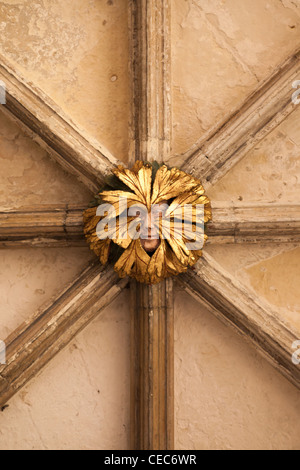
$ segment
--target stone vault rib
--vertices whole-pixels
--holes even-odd
[[[230,118],[212,130],[210,136],[189,151],[186,156],[187,160],[183,166],[183,170],[202,180],[206,189],[214,185],[235,165],[256,145],[290,115],[297,107],[292,101],[292,95],[295,90],[292,87],[293,82],[300,78],[300,51],[298,51],[283,64],[265,81],[258,88]]]
[[[1,109],[22,127],[35,140],[57,161],[67,170],[76,176],[94,193],[98,190],[105,176],[110,173],[111,169],[119,163],[109,152],[94,139],[85,134],[83,130],[78,128],[72,122],[45,93],[27,81],[8,63],[4,57],[0,56],[0,81],[4,82],[6,89],[6,105],[2,105]]]
[[[261,243],[295,243],[300,241],[300,205],[277,205],[271,204],[269,205],[256,205],[236,207],[214,207],[213,212],[213,221],[207,226],[208,244]],[[86,246],[83,230],[83,213],[85,207],[78,205],[47,206],[41,205],[12,210],[0,211],[0,248],[39,247],[71,247]]]
[[[51,205],[47,206],[42,205],[40,206],[33,206],[17,210],[5,211],[0,211],[0,248],[37,247],[67,247],[86,246],[83,230],[83,212],[86,208],[82,206],[69,205],[55,206]]]
[[[215,207],[213,210],[213,221],[207,226],[207,233],[209,237],[208,243],[218,244],[243,243],[261,243],[265,244],[274,243],[296,243],[300,241],[300,205],[277,205],[273,204],[265,205],[253,205],[249,206],[233,207]]]
[[[7,360],[6,365],[0,366],[0,407],[4,405],[7,401],[31,379],[59,352],[106,307],[114,300],[126,285],[127,280],[120,280],[111,268],[105,269],[97,262],[86,269],[51,305],[39,311],[26,321],[5,340]]]
[[[132,107],[130,128],[131,152],[132,161],[138,160],[163,162],[170,154],[172,124],[171,109],[171,22],[170,17],[171,5],[169,0],[130,0],[129,5],[131,51],[130,68],[133,85],[132,90]]]
[[[195,271],[190,271],[179,279],[188,292],[202,304],[209,308],[223,323],[228,324],[241,334],[248,341],[252,342],[257,349],[262,353],[271,364],[299,389],[300,385],[300,368],[292,363],[292,343],[298,339],[299,334],[279,320],[275,312],[271,312],[271,307],[266,305],[244,287],[218,264],[213,258],[206,254],[198,264]]]
[[[168,279],[155,286],[149,286],[132,282],[131,287],[132,301],[131,322],[131,448],[137,450],[169,450],[174,448],[174,303],[173,279]],[[169,155],[171,131],[171,46],[170,42],[171,0],[130,0],[129,4],[131,48],[130,66],[133,85],[132,95],[133,101],[130,131],[132,144],[131,153],[131,160],[155,161],[163,162]]]

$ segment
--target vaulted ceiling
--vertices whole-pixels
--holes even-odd
[[[288,139],[287,146],[298,145],[299,130],[294,123],[299,111],[291,99],[293,82],[300,78],[300,40],[294,33],[300,25],[293,3],[273,9],[274,27],[278,26],[275,37],[264,38],[264,30],[258,21],[255,32],[247,30],[248,22],[242,27],[233,2],[212,11],[212,2],[200,1],[174,2],[172,32],[169,39],[172,44],[172,82],[173,114],[172,150],[167,160],[201,179],[211,195],[215,217],[209,229],[211,248],[230,246],[229,251],[244,245],[300,244],[300,201],[295,198],[276,195],[270,200],[241,193],[247,183],[259,193],[258,176],[245,169],[244,161],[253,171],[260,172],[251,166],[261,157],[263,146],[278,145]],[[93,19],[90,32],[83,34],[79,17],[74,26],[72,13],[64,13],[57,27],[63,34],[59,36],[48,25],[53,23],[43,18],[38,2],[28,1],[14,11],[15,19],[25,25],[30,13],[34,37],[29,27],[22,30],[23,41],[5,25],[0,61],[0,79],[6,84],[7,102],[1,111],[12,120],[53,159],[85,186],[85,198],[97,190],[111,169],[126,158],[126,138],[119,138],[129,113],[130,92],[124,100],[124,90],[130,81],[127,76],[115,93],[111,88],[125,73],[124,59],[119,51],[119,42],[128,34],[121,19],[126,12],[123,7],[114,14],[115,21],[104,41],[113,41],[109,58],[116,66],[105,72],[111,82],[101,87],[102,76],[95,97],[84,83],[94,80],[98,65],[99,46],[92,31],[99,30],[103,36],[109,1],[103,10],[88,11],[78,2],[79,12]],[[0,368],[0,402],[2,406],[31,379],[89,323],[117,297],[127,285],[128,280],[119,280],[111,268],[103,268],[95,260],[48,306],[36,312],[7,337],[7,364]],[[177,279],[180,285],[221,320],[254,344],[268,361],[296,386],[300,388],[300,370],[291,360],[293,342],[299,338],[299,324],[279,315],[276,308],[257,295],[211,254],[209,250],[196,269]],[[82,212],[86,206],[84,202],[74,204],[71,198],[59,204],[31,204],[3,207],[0,216],[0,248],[37,247],[83,247]],[[40,45],[48,37],[57,55],[44,55]],[[47,10],[55,22],[59,14],[59,7],[55,4]],[[104,104],[100,120],[94,104],[95,99]],[[1,3],[2,14],[9,16],[12,12],[6,2]],[[118,99],[123,101],[123,121],[118,114]],[[205,22],[206,33],[200,37],[199,21]],[[267,11],[261,21],[262,25],[272,21]],[[130,161],[137,148],[129,142]],[[278,49],[276,56],[269,51],[276,41]],[[291,159],[299,160],[298,147]],[[62,40],[69,33],[73,43]],[[138,136],[140,122],[135,122],[135,131]],[[113,29],[117,27],[121,34],[116,38]],[[213,77],[214,85],[209,89],[209,77]],[[284,154],[274,149],[274,158]],[[194,44],[194,38],[197,45],[187,50],[187,44]],[[111,127],[116,112],[117,126]],[[82,90],[74,99],[80,82]],[[191,66],[198,55],[199,65]],[[86,114],[90,117],[86,121],[81,117]],[[271,167],[267,160],[266,171]]]

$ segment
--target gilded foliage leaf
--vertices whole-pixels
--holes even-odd
[[[100,207],[103,212],[98,212],[97,207],[89,208],[84,214],[84,230],[87,241],[102,263],[107,263],[112,245],[119,248],[121,254],[115,265],[116,272],[123,278],[127,276],[134,278],[143,283],[154,284],[160,282],[167,277],[177,275],[186,271],[197,262],[202,255],[202,248],[208,237],[199,228],[211,220],[212,216],[210,202],[200,181],[176,168],[169,169],[166,165],[152,167],[150,164],[137,161],[131,170],[120,166],[113,172],[125,189],[121,190],[101,191],[97,197],[102,201]],[[158,209],[154,223],[159,239],[154,252],[147,251],[147,243],[136,237],[136,230],[128,231],[133,223],[137,230],[141,230],[142,216],[129,214],[128,209],[136,205],[145,209],[144,213],[149,214],[154,204]],[[100,240],[97,234],[97,228],[100,221],[103,226],[106,222],[105,237]],[[154,217],[152,212],[150,217]]]

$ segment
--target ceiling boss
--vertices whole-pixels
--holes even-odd
[[[113,175],[107,178],[107,185],[100,191],[84,214],[84,230],[87,242],[99,258],[102,264],[113,263],[115,270],[121,278],[129,276],[142,283],[155,284],[168,277],[177,275],[186,271],[196,263],[202,255],[202,250],[207,238],[205,227],[212,217],[210,202],[200,181],[176,168],[169,169],[165,164],[137,162],[131,170],[120,166],[113,171]]]

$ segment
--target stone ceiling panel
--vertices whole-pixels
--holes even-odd
[[[267,302],[278,316],[278,318],[289,324],[299,332],[300,339],[300,304],[299,279],[300,249],[298,245],[288,244],[272,245],[265,245],[257,244],[255,245],[237,245],[215,246],[207,246],[206,250],[216,259],[219,264],[232,274],[251,290],[261,299]]]
[[[208,191],[210,197],[215,205],[226,203],[237,205],[246,205],[250,203],[300,204],[300,106],[288,119],[270,134],[226,175],[215,187]]]
[[[91,198],[91,193],[75,178],[61,168],[59,164],[51,160],[50,156],[37,144],[29,137],[12,121],[3,114],[0,110],[0,210],[21,208],[26,206],[54,204],[88,204]]]
[[[186,2],[175,0],[172,4],[172,29],[173,119],[173,157],[177,164],[181,155],[188,151],[193,145],[207,134],[213,125],[224,120],[229,115],[255,90],[260,82],[268,77],[270,73],[300,46],[300,15],[298,7],[289,7],[288,2],[252,0],[243,0],[243,6],[235,0],[197,0]]]
[[[300,392],[279,375],[253,347],[240,337],[230,327],[225,326],[208,311],[184,292],[178,291],[176,298],[175,343],[175,399],[176,431],[176,449],[187,450],[297,450],[299,446],[300,420]]]
[[[125,292],[82,332],[32,381],[10,401],[9,406],[0,416],[0,450],[10,449],[15,450],[97,450],[106,449],[117,450],[128,449],[129,435],[129,359],[130,355],[129,344],[130,329],[127,292]]]
[[[31,0],[17,1],[5,0],[0,2],[0,30],[1,36],[0,53],[10,60],[25,77],[49,95],[74,122],[99,141],[118,158],[126,161],[128,150],[128,94],[128,35],[127,0],[63,0]]]
[[[74,280],[94,257],[88,248],[59,248],[44,249],[34,248],[32,249],[4,249],[0,250],[0,296],[1,300],[0,309],[0,339],[3,340],[41,307],[49,302],[62,292],[65,287]]]

